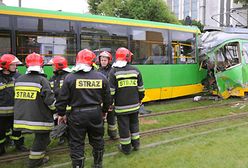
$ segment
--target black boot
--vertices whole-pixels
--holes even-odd
[[[0,156],[1,156],[6,153],[4,143],[0,144]]]
[[[28,168],[36,168],[41,166],[45,164],[49,161],[49,156],[45,156],[44,158],[40,159],[29,159]]]
[[[108,129],[108,134],[111,140],[117,140],[118,138],[117,133],[117,129],[113,130]]]
[[[22,137],[18,140],[14,140],[15,146],[17,151],[24,152],[26,152],[30,150],[24,146],[24,137]]]
[[[118,147],[118,148],[120,151],[121,152],[125,154],[125,155],[129,155],[131,152],[131,144],[123,145],[120,144]]]
[[[91,153],[93,153],[94,161],[94,165],[91,167],[96,168],[102,168],[103,167],[102,164],[104,150],[94,150],[93,148],[93,152]]]
[[[5,144],[8,146],[14,146],[14,142],[10,137],[9,135],[6,135],[6,139]]]
[[[131,143],[134,151],[138,151],[140,147],[140,143],[139,139],[135,139],[137,140],[131,140]]]
[[[23,145],[19,145],[21,146],[16,146],[16,150],[20,152],[28,152],[30,150],[28,148]]]
[[[83,168],[84,166],[84,159],[80,159],[78,160],[72,160],[72,167],[75,168]]]

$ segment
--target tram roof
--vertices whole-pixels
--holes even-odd
[[[147,27],[152,28],[156,28],[174,30],[196,33],[200,33],[200,31],[197,27],[193,26],[187,26],[175,24],[166,23],[150,21],[140,20],[138,20],[123,18],[104,16],[88,14],[72,13],[68,12],[58,11],[45,10],[29,8],[25,8],[6,6],[0,6],[0,14],[10,15],[25,16],[43,18],[59,19],[64,20],[82,21],[87,22],[96,22],[108,24],[124,25],[129,26]]]

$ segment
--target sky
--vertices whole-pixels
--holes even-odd
[[[88,11],[88,7],[87,0],[21,0],[22,2],[22,7],[30,8],[34,8],[50,10],[60,10],[68,12],[83,13],[87,13]],[[19,0],[2,0],[3,3],[9,6],[18,6],[19,2]]]

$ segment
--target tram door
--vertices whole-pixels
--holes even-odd
[[[10,32],[8,31],[0,31],[0,56],[7,53],[11,53],[11,39]]]

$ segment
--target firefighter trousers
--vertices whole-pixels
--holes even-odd
[[[121,150],[125,153],[127,154],[131,152],[132,148],[132,147],[136,150],[138,150],[140,144],[139,139],[140,139],[139,132],[139,125],[138,112],[134,112],[136,113],[125,114],[117,115],[118,128],[120,137]]]
[[[10,139],[14,140],[15,146],[18,147],[22,146],[24,143],[24,137],[22,137],[21,131],[14,131],[13,128],[13,123],[14,117],[12,116],[0,116],[0,153],[4,153],[5,152],[5,148],[4,146],[6,138],[6,133],[12,130],[12,134],[10,135]]]
[[[101,167],[104,148],[104,141],[103,139],[104,131],[101,108],[100,106],[91,106],[87,107],[77,108],[72,109],[72,111],[68,118],[68,130],[69,138],[70,154],[72,162],[72,166],[75,167],[83,167],[84,157],[84,155],[85,139],[87,133],[89,141],[90,144],[93,148],[92,152],[94,157],[94,165],[99,165],[99,167]]]
[[[106,119],[107,119],[108,129],[107,127],[108,136],[112,139],[116,139],[117,137],[117,129],[116,116],[114,111],[108,111]]]
[[[35,133],[35,135],[33,143],[30,151],[29,160],[29,167],[35,167],[39,166],[43,164],[43,160],[45,156],[46,149],[50,142],[49,132],[44,132],[46,133]]]

